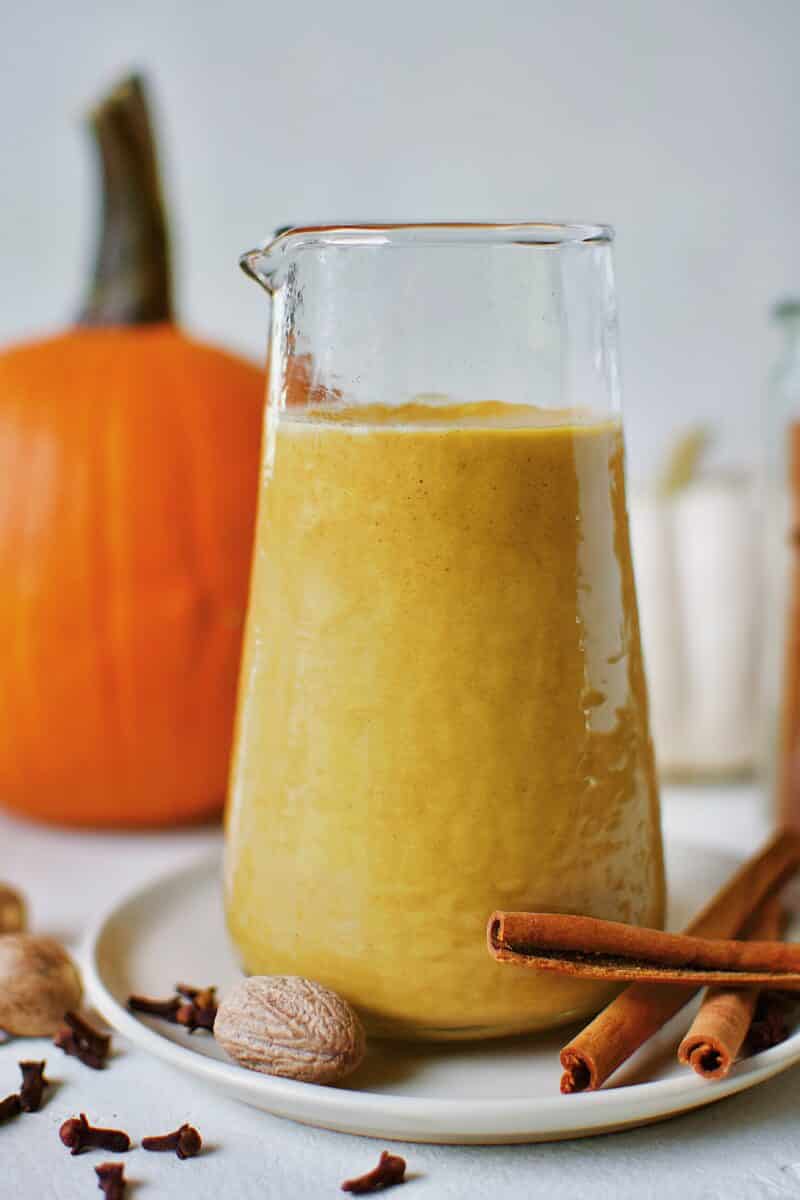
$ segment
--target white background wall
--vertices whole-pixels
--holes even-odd
[[[722,457],[748,459],[757,436],[765,375],[778,346],[766,313],[776,294],[800,286],[800,4],[795,0],[429,0],[278,3],[274,0],[31,0],[4,2],[0,30],[0,342],[59,327],[77,307],[92,243],[94,167],[80,114],[120,72],[134,65],[150,73],[161,120],[162,146],[180,256],[180,311],[186,326],[260,357],[267,304],[236,269],[236,256],[282,224],[304,219],[518,216],[608,220],[616,225],[625,395],[634,476],[650,470],[672,430],[699,417],[720,424]]]

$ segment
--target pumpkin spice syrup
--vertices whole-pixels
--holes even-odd
[[[338,991],[359,1008],[371,1032],[422,1037],[473,1037],[544,1028],[595,1010],[615,992],[609,985],[500,969],[486,955],[484,925],[493,908],[574,911],[620,921],[658,926],[664,913],[661,853],[625,504],[622,434],[618,422],[518,405],[474,404],[444,408],[421,405],[281,412],[268,433],[228,820],[227,907],[230,930],[248,972],[309,976]]]

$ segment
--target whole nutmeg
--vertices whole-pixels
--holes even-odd
[[[25,902],[23,896],[16,890],[8,885],[0,884],[0,935],[8,933],[16,933],[25,930],[27,923],[27,915]]]
[[[57,1030],[66,1011],[79,1008],[82,992],[82,983],[77,967],[65,949],[53,938],[19,933],[0,935],[0,1028],[11,1034],[21,1036],[49,1036]]]
[[[359,1018],[349,1004],[333,991],[313,981],[298,976],[255,976],[239,981],[220,1004],[214,1025],[214,1038],[231,1057],[248,1069],[308,1082],[332,1084],[354,1071],[363,1060],[365,1049],[365,1034]]]

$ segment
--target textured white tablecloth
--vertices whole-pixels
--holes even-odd
[[[174,1156],[135,1152],[125,1156],[130,1200],[301,1200],[340,1196],[339,1182],[374,1165],[382,1146],[377,1142],[303,1127],[256,1111],[225,1098],[125,1045],[109,1070],[95,1074],[42,1041],[0,1046],[0,1097],[17,1088],[19,1057],[48,1057],[48,1075],[58,1083],[43,1111],[0,1126],[0,1200],[71,1200],[98,1195],[93,1168],[104,1156],[94,1153],[72,1158],[58,1141],[58,1127],[64,1118],[85,1109],[91,1122],[123,1126],[137,1141],[143,1134],[166,1131],[187,1119],[201,1130],[208,1150],[201,1158],[180,1163]],[[759,1087],[695,1113],[628,1133],[545,1145],[459,1148],[409,1145],[393,1147],[407,1158],[411,1181],[405,1190],[388,1193],[412,1200],[514,1200],[528,1197],[625,1200],[679,1196],[681,1200],[756,1200],[800,1196],[800,1071],[793,1069]],[[196,830],[172,834],[120,835],[70,833],[29,825],[0,816],[0,879],[22,886],[31,904],[33,926],[77,944],[88,919],[117,894],[191,858],[218,839],[217,830]],[[760,799],[753,788],[668,790],[663,800],[666,834],[700,839],[745,856],[768,830]]]

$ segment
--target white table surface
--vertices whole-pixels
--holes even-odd
[[[0,1046],[0,1097],[18,1088],[18,1058],[48,1058],[48,1077],[56,1083],[43,1110],[0,1126],[0,1200],[73,1200],[98,1194],[93,1167],[109,1155],[92,1152],[72,1159],[57,1138],[60,1121],[85,1109],[91,1122],[125,1128],[137,1143],[143,1135],[167,1131],[188,1120],[203,1133],[207,1150],[197,1159],[180,1162],[173,1156],[133,1152],[125,1156],[130,1200],[302,1200],[338,1196],[340,1181],[375,1165],[382,1143],[305,1127],[247,1108],[223,1097],[116,1039],[118,1053],[108,1070],[94,1073],[39,1039]],[[682,1200],[753,1199],[800,1196],[800,1072],[795,1068],[759,1087],[699,1111],[635,1131],[553,1144],[468,1148],[394,1144],[391,1148],[407,1157],[410,1181],[406,1188],[388,1193],[412,1200],[456,1200],[561,1196],[644,1200],[679,1195]],[[77,946],[88,920],[118,894],[174,866],[182,865],[217,842],[218,830],[206,829],[160,834],[87,834],[31,825],[0,815],[0,878],[21,887],[29,899],[33,927]],[[663,818],[667,835],[690,836],[746,856],[767,833],[764,807],[755,789],[743,786],[727,789],[666,789]]]

